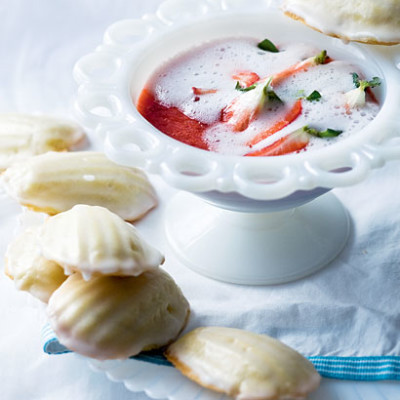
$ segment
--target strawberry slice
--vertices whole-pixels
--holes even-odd
[[[267,83],[261,81],[253,86],[251,90],[243,92],[238,96],[227,106],[221,111],[221,121],[232,126],[233,130],[237,132],[240,132],[246,129],[250,123],[256,116],[263,107],[267,97],[266,89],[270,82],[270,78]]]
[[[371,87],[367,87],[365,90],[366,93],[371,101],[376,104],[379,104],[379,102],[377,98],[373,92],[372,93]]]
[[[313,66],[323,64],[330,61],[324,49],[322,52],[315,56],[300,62],[272,76],[258,80],[250,86],[245,88],[239,96],[234,99],[231,103],[222,110],[221,115],[221,121],[232,126],[234,131],[239,132],[246,130],[251,121],[255,118],[262,108],[267,100],[267,91],[269,86],[277,85],[290,76],[300,71],[304,71]],[[274,133],[288,124],[280,123],[270,134]],[[299,113],[301,112],[301,104],[296,104],[299,109]],[[265,137],[269,136],[269,132],[265,132]],[[258,139],[254,141],[256,143],[263,139]],[[289,124],[291,116],[289,115]],[[294,120],[298,115],[291,120]]]
[[[286,79],[291,76],[297,73],[302,71],[306,71],[308,68],[322,64],[326,64],[332,60],[328,58],[326,50],[323,50],[322,52],[315,56],[302,61],[297,63],[282,71],[278,73],[273,76],[271,84],[274,86],[278,85]]]
[[[260,80],[260,79],[259,75],[254,72],[250,71],[242,71],[232,75],[232,79],[238,81],[241,87],[248,87]]]
[[[217,91],[217,89],[206,89],[194,87],[192,87],[193,94],[198,95],[210,94],[218,92]]]
[[[325,49],[317,55],[300,62],[272,76],[260,79],[250,86],[243,89],[241,94],[237,97],[221,111],[221,122],[231,125],[234,131],[239,132],[244,131],[248,127],[250,123],[258,114],[268,99],[268,87],[277,85],[290,76],[298,72],[307,70],[310,67],[330,62]],[[288,115],[288,123],[280,122],[270,133],[266,131],[253,142],[249,142],[249,146],[256,143],[281,129],[297,117],[301,112],[301,103],[296,103],[297,109],[294,110],[294,115]]]
[[[246,154],[246,156],[276,156],[288,154],[292,153],[297,152],[303,149],[309,144],[310,136],[304,128],[300,128],[286,136],[281,138],[272,144],[262,149]]]
[[[266,138],[279,131],[291,123],[299,117],[302,111],[302,103],[301,99],[298,99],[290,110],[286,114],[283,119],[278,121],[272,126],[268,129],[258,134],[249,141],[247,145],[251,147],[260,142]]]

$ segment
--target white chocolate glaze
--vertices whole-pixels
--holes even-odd
[[[0,114],[0,169],[5,169],[17,161],[26,159],[32,156],[50,151],[62,151],[69,150],[85,138],[85,134],[80,126],[72,122],[57,118],[48,116],[11,113],[9,114]]]
[[[97,205],[104,207],[117,214],[123,219],[131,221],[138,219],[151,209],[157,205],[157,197],[154,189],[144,173],[139,169],[126,167],[118,165],[109,160],[103,153],[87,151],[83,152],[61,153],[51,152],[30,158],[25,161],[17,163],[5,171],[3,179],[7,192],[21,204],[35,210],[54,214],[68,210],[77,204]]]
[[[157,268],[164,260],[164,256],[142,238],[136,228],[105,208],[96,206],[76,205],[70,210],[48,218],[40,229],[38,237],[41,246],[42,254],[46,259],[54,261],[61,265],[67,273],[74,271],[80,271],[88,280],[92,274],[136,276],[147,270]]]
[[[326,34],[340,37],[346,40],[351,40],[370,43],[396,44],[400,42],[400,0],[386,0],[382,1],[372,0],[357,0],[353,1],[341,0],[285,0],[282,7],[284,11],[295,17],[302,19],[308,25]]]
[[[301,399],[318,387],[321,378],[311,363],[297,352],[280,342],[265,335],[261,335],[238,329],[218,327],[206,327],[195,329],[182,337],[167,348],[166,357],[183,373],[197,382],[205,386],[227,394],[238,399],[255,400]]]
[[[37,239],[37,230],[32,228],[25,231],[13,240],[8,247],[6,254],[6,274],[13,279],[17,289],[27,291],[35,297],[42,301],[47,303],[50,296],[67,278],[62,267],[55,262],[47,260],[41,256],[40,249]]]
[[[67,348],[89,357],[100,359],[122,359],[137,354],[143,350],[149,350],[166,345],[176,338],[185,325],[189,314],[189,305],[183,294],[172,278],[164,271],[159,269],[152,271],[146,272],[137,277],[113,277],[97,276],[86,282],[78,273],[71,276],[64,283],[50,298],[48,309],[49,322],[60,340]]]

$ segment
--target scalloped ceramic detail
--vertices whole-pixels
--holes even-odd
[[[153,173],[160,174],[166,182],[176,188],[209,195],[208,192],[235,193],[254,200],[273,200],[285,198],[301,190],[312,190],[319,187],[330,188],[355,184],[363,180],[370,170],[381,166],[387,161],[400,158],[400,142],[391,140],[399,133],[400,121],[397,111],[400,105],[400,73],[397,65],[400,60],[393,49],[370,48],[357,44],[347,44],[320,34],[290,19],[277,10],[276,2],[269,0],[258,0],[250,5],[245,0],[168,0],[162,3],[155,14],[147,14],[141,19],[120,21],[110,27],[107,31],[103,45],[96,50],[96,56],[84,57],[75,65],[75,76],[80,84],[76,107],[78,116],[84,124],[95,129],[105,141],[105,152],[112,159],[121,164],[142,167]],[[334,52],[351,55],[377,73],[386,82],[381,89],[382,107],[377,117],[363,130],[346,139],[318,151],[275,157],[262,157],[251,160],[247,157],[226,156],[189,147],[164,135],[147,122],[137,111],[133,103],[152,71],[165,60],[197,42],[235,35],[267,36],[272,32],[284,40],[301,36],[307,41],[312,41]],[[93,65],[96,59],[110,72],[109,82],[104,86],[104,78]],[[256,171],[269,171],[260,177]]]
[[[75,78],[77,82],[81,83],[90,81],[92,78],[96,78],[99,82],[106,83],[110,82],[118,71],[122,62],[112,54],[104,52],[94,52],[85,56],[81,59],[79,71],[75,74]]]
[[[107,30],[104,37],[104,43],[124,47],[128,47],[133,45],[141,41],[148,35],[152,32],[153,29],[150,24],[142,20],[138,20],[128,19],[119,21],[110,26]]]
[[[114,360],[104,361],[90,360],[89,365],[94,371],[105,373],[110,380],[116,382],[123,382],[129,391],[136,392],[144,391],[149,397],[154,399],[167,398],[171,400],[189,400],[193,399],[204,400],[229,400],[231,398],[204,388],[186,378],[177,369],[167,366],[162,366],[130,359],[123,361],[118,361]]]
[[[169,25],[171,25],[175,23],[193,19],[203,15],[207,14],[209,9],[206,3],[200,1],[192,0],[165,0],[159,7],[156,14],[162,21]]]

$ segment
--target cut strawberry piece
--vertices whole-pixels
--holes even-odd
[[[241,87],[248,87],[260,80],[260,79],[259,75],[254,72],[250,71],[242,71],[232,75],[232,79],[238,81]]]
[[[269,86],[270,78],[267,83],[260,81],[260,83],[253,86],[256,86],[247,92],[243,92],[238,96],[227,106],[221,111],[221,121],[230,125],[231,125],[234,131],[239,132],[245,130],[253,119],[254,119],[264,105],[266,98],[266,92],[265,88]]]
[[[332,61],[328,57],[326,51],[324,50],[316,56],[307,59],[303,61],[297,63],[282,71],[278,73],[273,76],[271,84],[274,86],[278,85],[286,79],[291,76],[299,72],[304,71],[311,67],[326,63]]]
[[[221,121],[232,126],[234,131],[239,132],[247,129],[251,121],[255,118],[262,108],[267,98],[268,87],[271,85],[277,85],[290,76],[300,71],[304,71],[310,67],[325,63],[328,60],[326,51],[325,50],[315,56],[311,57],[292,66],[287,69],[272,76],[260,79],[247,88],[251,90],[243,90],[242,94],[234,99],[231,103],[222,110],[221,115]],[[265,132],[266,137],[287,125],[281,123],[273,129],[271,133]],[[289,123],[300,115],[298,114],[293,117],[288,115]],[[301,112],[301,103],[297,103],[299,113]],[[262,138],[250,143],[251,145],[263,139]]]
[[[258,143],[275,133],[281,130],[285,127],[291,123],[301,114],[302,110],[302,103],[301,99],[298,99],[291,109],[287,112],[283,119],[278,121],[271,127],[265,131],[261,132],[250,140],[247,144],[249,146],[253,146]]]
[[[372,102],[376,104],[379,104],[379,102],[377,98],[373,92],[372,91],[371,87],[367,87],[365,90],[367,95]]]
[[[198,95],[210,94],[218,92],[217,91],[217,89],[206,89],[194,87],[192,87],[193,94]]]
[[[305,148],[308,144],[310,139],[310,135],[302,128],[295,131],[286,136],[281,138],[272,144],[262,149],[246,154],[246,156],[276,156],[288,154],[292,153],[297,152]]]

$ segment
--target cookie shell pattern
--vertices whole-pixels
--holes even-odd
[[[117,214],[122,218],[129,221],[137,220],[157,205],[157,197],[154,189],[144,172],[137,168],[124,167],[111,162],[103,153],[86,151],[65,153],[51,152],[33,157],[18,163],[7,169],[3,175],[3,181],[7,192],[22,205],[37,211],[44,212],[52,215],[71,209],[74,205],[82,204],[102,206]]]
[[[79,273],[70,276],[58,290],[51,296],[48,307],[49,322],[57,335],[61,343],[71,350],[86,356],[98,359],[124,359],[137,354],[143,350],[149,350],[165,346],[177,337],[185,325],[189,314],[189,305],[180,289],[169,275],[159,268],[158,270],[146,272],[137,277],[121,277],[97,276],[88,281],[84,280]]]
[[[15,162],[26,159],[32,156],[50,151],[66,151],[70,150],[85,140],[86,136],[82,128],[74,122],[55,117],[44,115],[36,115],[12,113],[0,114],[0,170],[7,168]]]
[[[265,400],[302,399],[319,385],[320,377],[311,363],[299,353],[273,338],[238,329],[219,327],[206,327],[193,330],[179,339],[167,349],[166,356],[181,372],[201,385],[243,400]]]
[[[41,248],[42,254],[46,259],[51,260],[61,265],[68,274],[74,271],[79,271],[87,280],[94,274],[136,276],[145,271],[156,268],[164,262],[164,256],[156,249],[145,241],[135,227],[104,207],[81,205],[76,205],[70,210],[48,218],[40,229],[38,237]]]

